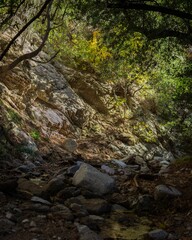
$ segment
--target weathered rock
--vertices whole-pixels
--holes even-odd
[[[72,203],[70,206],[70,208],[73,212],[75,217],[84,217],[89,215],[89,214],[85,206],[75,203]]]
[[[17,190],[21,193],[25,195],[25,196],[30,198],[34,195],[40,196],[42,192],[42,188],[38,185],[29,180],[28,180],[24,178],[20,178],[18,181],[18,186]]]
[[[148,233],[149,239],[154,240],[162,240],[167,239],[168,235],[169,234],[165,231],[161,229],[157,229],[155,230],[154,230]]]
[[[31,199],[32,203],[33,202],[44,204],[49,206],[52,204],[50,202],[39,197],[35,196],[34,195]]]
[[[128,210],[124,207],[118,204],[113,204],[111,208],[111,212],[127,212]]]
[[[42,213],[46,213],[51,211],[51,210],[50,206],[45,205],[38,203],[35,203],[31,204],[24,204],[23,207],[25,210],[29,210]]]
[[[181,196],[182,195],[180,191],[179,191],[175,188],[171,186],[161,185],[157,185],[159,186],[156,186],[154,194],[154,198],[157,200],[168,199]]]
[[[13,222],[17,222],[17,219],[15,215],[10,212],[7,212],[6,214],[6,218],[11,221]]]
[[[86,225],[79,225],[78,223],[77,228],[80,235],[80,240],[101,240],[104,238],[102,238],[97,234],[93,231],[89,229]]]
[[[36,167],[37,166],[30,161],[26,161],[25,164],[26,165],[22,165],[18,167],[18,171],[19,170],[26,173],[27,172],[33,171]]]
[[[51,208],[52,212],[51,214],[54,220],[55,215],[56,216],[69,221],[73,221],[74,218],[72,213],[70,209],[63,205],[59,204],[55,205],[57,206],[54,206]]]
[[[67,139],[66,139],[64,143],[64,147],[67,151],[72,153],[76,151],[78,145],[77,144],[76,140],[74,139],[69,138]]]
[[[104,174],[99,171],[95,168],[88,164],[82,164],[80,168],[75,174],[73,178],[73,183],[75,186],[79,186],[87,189],[99,195],[103,195],[108,193],[112,191],[114,189],[115,185],[115,180],[106,174]]]
[[[78,194],[79,196],[81,192],[80,189],[79,189],[75,187],[66,187],[66,188],[57,193],[56,198],[59,200],[63,201],[69,198],[78,196]]]
[[[98,215],[103,214],[109,212],[110,212],[111,208],[111,206],[106,200],[100,199],[96,198],[98,199],[85,199],[81,201],[82,205],[84,205],[87,210],[90,214]]]
[[[55,195],[65,187],[64,181],[65,177],[64,176],[60,176],[60,174],[58,177],[54,178],[48,182],[48,183],[44,188],[44,194],[47,196],[53,196]]]
[[[108,166],[103,164],[101,167],[102,170],[106,173],[110,175],[114,175],[115,174],[115,170],[112,168]]]
[[[127,166],[127,164],[120,160],[113,159],[112,162],[113,163],[122,168],[126,168]]]

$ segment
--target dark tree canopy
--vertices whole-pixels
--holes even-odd
[[[169,37],[174,37],[184,42],[191,43],[192,37],[192,2],[185,0],[176,0],[178,1],[170,0],[171,1],[163,0],[148,0],[118,0],[114,1],[110,0],[99,0],[101,1],[94,0],[88,1],[77,1],[76,6],[90,19],[96,24],[102,24],[106,21],[103,26],[110,28],[114,26],[118,26],[122,28],[125,36],[125,32],[139,32],[145,35],[149,39],[155,39]]]
[[[57,19],[57,23],[61,24],[63,20],[63,16],[65,12],[65,6],[70,6],[71,12],[76,18],[82,18],[92,25],[101,28],[110,36],[111,42],[119,40],[123,41],[131,33],[138,32],[146,36],[150,40],[169,37],[177,39],[184,44],[191,44],[192,40],[192,2],[187,0],[122,0],[118,0],[114,1],[110,0],[45,0],[41,1],[25,0],[0,0],[0,11],[1,15],[0,20],[0,31],[10,25],[12,19],[16,16],[22,17],[22,11],[28,11],[31,16],[24,24],[18,28],[18,31],[13,38],[0,55],[0,61],[2,61],[4,57],[8,52],[10,48],[16,40],[32,23],[41,18],[43,19],[37,23],[42,25],[42,29],[45,29],[44,22],[47,22],[47,31],[44,30],[44,36],[41,46],[32,54],[20,57],[16,62],[7,68],[0,67],[2,72],[7,69],[11,69],[24,59],[34,57],[41,50],[45,43],[51,30],[51,23],[55,19]],[[118,36],[114,34],[114,29],[118,30]],[[60,10],[64,8],[64,12]],[[32,14],[30,13],[32,8]]]

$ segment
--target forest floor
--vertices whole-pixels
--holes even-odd
[[[17,240],[21,239],[30,240],[47,240],[51,239],[62,240],[74,240],[79,239],[83,240],[116,239],[120,240],[133,239],[151,239],[146,237],[146,232],[156,229],[162,229],[169,233],[169,237],[163,238],[150,238],[153,239],[169,239],[192,240],[192,192],[191,188],[192,180],[192,163],[186,162],[171,165],[164,174],[160,175],[155,172],[148,174],[125,174],[115,168],[115,174],[111,177],[115,178],[117,187],[116,191],[101,198],[111,205],[117,204],[128,210],[112,216],[110,212],[99,210],[93,214],[89,212],[85,214],[85,209],[79,210],[79,204],[68,207],[66,201],[73,198],[78,199],[79,195],[84,195],[88,200],[95,197],[81,192],[78,194],[67,193],[70,195],[62,202],[56,197],[51,197],[47,198],[51,205],[30,201],[33,196],[43,196],[37,192],[44,185],[60,173],[65,172],[79,160],[90,164],[100,170],[102,164],[108,163],[94,157],[92,160],[90,154],[86,155],[87,149],[82,147],[81,152],[85,152],[84,156],[77,154],[69,154],[58,146],[48,150],[42,145],[42,151],[44,151],[44,158],[45,162],[30,172],[25,173],[14,168],[10,160],[8,165],[0,164],[0,239],[5,240]],[[159,201],[150,200],[144,201],[138,206],[138,199],[142,196],[154,196],[155,187],[160,184],[175,187],[183,194],[179,197]],[[91,232],[82,235],[78,230],[78,224],[87,225]],[[72,177],[70,174],[66,176],[66,183],[67,187],[74,191],[71,182]],[[112,235],[110,228],[107,224],[108,219],[113,219],[114,228]],[[140,224],[145,228],[144,233],[138,234]],[[134,231],[132,237],[127,229],[136,229],[137,235]],[[114,226],[118,222],[118,229]],[[56,208],[60,209],[57,211],[53,210]],[[95,231],[98,235],[94,236]],[[23,180],[24,184],[20,184]],[[63,209],[60,205],[64,205]]]

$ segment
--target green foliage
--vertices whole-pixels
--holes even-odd
[[[35,140],[40,140],[41,137],[40,132],[36,130],[32,130],[30,133],[30,136]]]
[[[137,122],[133,127],[133,131],[135,135],[139,137],[140,139],[141,140],[148,143],[156,143],[157,141],[157,137],[150,127],[146,122]]]
[[[11,109],[8,109],[7,112],[8,112],[8,116],[9,120],[17,124],[21,124],[22,119],[19,115],[18,113]]]

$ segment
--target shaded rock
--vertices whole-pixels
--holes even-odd
[[[64,176],[60,176],[60,174],[58,177],[54,178],[48,182],[48,183],[44,188],[44,194],[47,196],[53,196],[61,190],[64,189],[65,185],[64,182],[64,178],[65,180]]]
[[[81,204],[84,199],[85,199],[82,195],[79,196],[70,198],[65,201],[65,205],[69,207],[72,203],[74,203],[82,205],[83,204]]]
[[[25,196],[30,198],[31,197],[33,196],[31,195],[35,195],[40,196],[42,192],[42,190],[41,186],[38,185],[31,181],[24,178],[20,178],[18,181],[18,186],[17,190],[21,193],[25,195]]]
[[[141,215],[142,214],[148,213],[149,212],[153,212],[154,210],[154,200],[152,196],[147,194],[145,195],[139,196],[136,206],[136,210],[137,214]]]
[[[53,220],[56,216],[69,221],[73,221],[74,218],[72,213],[70,209],[67,207],[63,205],[59,204],[55,205],[57,206],[54,206],[51,208],[52,212],[49,216],[49,217],[53,217]]]
[[[106,174],[104,174],[99,171],[95,168],[88,164],[82,164],[80,167],[80,168],[75,174],[73,178],[73,183],[75,186],[79,186],[87,189],[94,193],[99,194],[97,195],[102,195],[106,194],[110,192],[114,189],[115,185],[115,180]]]
[[[10,192],[15,191],[18,185],[18,180],[15,178],[11,179],[8,179],[1,182],[0,183],[0,191],[5,192]]]
[[[140,169],[140,166],[135,164],[133,165],[129,165],[131,164],[127,165],[127,167],[128,169],[136,171]]]
[[[39,203],[34,203],[36,204],[27,204],[23,205],[23,207],[25,210],[29,210],[43,213],[46,213],[51,211],[50,207],[46,205],[43,205]]]
[[[109,212],[110,212],[111,208],[111,206],[106,200],[100,199],[96,198],[98,199],[85,199],[81,201],[82,205],[84,205],[88,212],[91,214],[99,215],[102,214]]]
[[[104,238],[102,238],[97,234],[93,231],[89,229],[86,225],[79,225],[78,223],[77,227],[80,237],[80,239],[78,240],[101,240]]]
[[[4,205],[6,202],[7,201],[6,197],[3,192],[0,192],[0,206]]]
[[[156,200],[169,199],[174,197],[178,197],[182,195],[180,191],[179,191],[175,188],[171,186],[161,185],[159,185],[155,187],[154,197]]]
[[[79,189],[75,187],[66,187],[66,188],[57,193],[56,198],[59,200],[63,201],[69,198],[78,196],[78,194],[79,196],[81,192],[80,189]]]
[[[111,211],[114,212],[127,212],[128,211],[127,208],[124,207],[118,204],[113,204],[111,208]]]
[[[70,176],[74,176],[75,173],[79,170],[80,166],[81,165],[74,165],[70,167],[67,169],[67,174]]]
[[[15,215],[10,212],[7,212],[6,214],[6,218],[11,221],[13,222],[17,222],[17,219]]]
[[[102,170],[106,173],[110,175],[114,175],[115,174],[115,170],[114,169],[109,167],[109,166],[103,164],[101,167]]]
[[[19,166],[17,169],[21,171],[26,173],[32,171],[36,168],[36,165],[29,161],[26,161],[26,164],[24,165]]]
[[[89,215],[89,214],[85,206],[75,203],[72,203],[70,206],[70,208],[73,212],[76,218],[77,217],[84,217]]]
[[[140,156],[136,156],[134,161],[136,162],[134,163],[141,165],[145,165],[146,164],[145,160],[141,157]]]
[[[94,215],[91,215],[81,218],[80,222],[83,226],[84,225],[88,226],[91,230],[95,231],[99,231],[103,224],[105,220],[104,218],[99,216]]]
[[[158,229],[154,230],[148,233],[148,235],[149,239],[154,240],[162,240],[167,239],[168,235],[169,234],[165,231],[161,229]]]
[[[52,204],[50,202],[39,197],[35,196],[34,195],[31,199],[32,203],[33,202],[44,204],[49,206]]]
[[[14,225],[15,224],[11,221],[7,219],[0,219],[0,235],[3,235],[9,233],[12,229]]]

